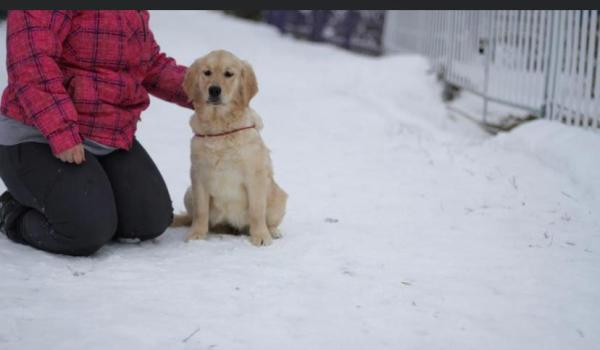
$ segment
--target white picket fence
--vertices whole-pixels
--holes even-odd
[[[600,20],[598,10],[583,10],[553,11],[541,10],[508,10],[504,11],[386,11],[383,43],[387,51],[408,51],[423,54],[431,60],[432,65],[445,81],[482,97],[483,107],[482,120],[486,122],[487,106],[490,101],[517,108],[536,116],[585,127],[600,128],[600,65],[599,56]]]

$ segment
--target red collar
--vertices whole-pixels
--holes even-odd
[[[255,128],[256,126],[254,125],[249,126],[240,128],[225,132],[214,134],[197,134],[196,132],[195,136],[203,138],[206,137],[215,137],[228,135],[236,132],[248,129]]]

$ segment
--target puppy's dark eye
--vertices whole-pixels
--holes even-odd
[[[224,76],[228,78],[233,76],[234,74],[231,72],[226,71],[224,74]]]
[[[213,73],[209,70],[206,70],[203,72],[205,76],[209,76]]]

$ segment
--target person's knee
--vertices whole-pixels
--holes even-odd
[[[86,213],[79,210],[74,210],[70,219],[63,222],[56,222],[52,225],[56,235],[62,236],[65,242],[64,246],[65,254],[74,255],[91,255],[112,239],[115,234],[117,227],[117,218],[116,211],[113,206],[111,211],[110,205],[109,208],[103,208],[103,210],[96,210]]]
[[[91,215],[80,220],[74,220],[64,232],[67,232],[73,239],[73,246],[84,255],[89,255],[95,252],[112,239],[115,234],[117,226],[117,217],[116,212],[112,213],[108,211],[100,215]]]
[[[153,239],[163,234],[173,221],[173,210],[171,200],[167,195],[162,198],[157,198],[151,203],[142,203],[135,208],[130,208],[130,212],[124,213],[120,216],[117,231],[117,236],[121,238],[125,238],[145,240]]]
[[[49,181],[45,178],[29,178],[27,189],[35,196],[31,201],[37,203],[34,207],[35,211],[28,215],[28,219],[24,221],[26,227],[22,230],[24,237],[30,245],[46,251],[71,255],[89,255],[95,252],[112,238],[116,232],[117,222],[117,214],[115,200],[109,180],[97,159],[91,155],[82,165],[68,165],[59,164],[53,159],[49,164]]]
[[[49,220],[40,211],[30,210],[22,216],[19,228],[24,242],[36,248],[53,253],[77,256],[86,256],[91,255],[97,251],[113,237],[116,230],[117,220],[116,212],[108,210],[102,210],[100,214],[87,215],[80,210],[70,210],[62,215],[60,219]]]
[[[161,235],[165,232],[172,222],[173,218],[173,212],[172,208],[170,209],[165,209],[155,215],[152,220],[148,220],[143,226],[143,228],[139,232],[139,239],[144,240],[152,239],[156,238]]]
[[[165,182],[159,170],[149,155],[136,140],[129,152],[117,152],[102,159],[102,164],[111,182],[118,212],[118,225],[116,237],[121,238],[145,240],[155,238],[162,234],[172,222],[173,214],[172,202]]]
[[[116,205],[108,179],[102,174],[93,173],[84,179],[74,177],[75,187],[71,190],[65,190],[66,183],[62,183],[55,195],[50,196],[45,215],[54,231],[65,244],[67,250],[72,252],[71,255],[90,255],[112,239],[116,232],[118,220]]]

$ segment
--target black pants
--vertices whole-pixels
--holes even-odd
[[[79,165],[62,162],[53,155],[48,145],[40,143],[24,143],[12,146],[0,146],[0,176],[14,198],[29,209],[20,217],[15,226],[25,242],[34,247],[48,252],[72,255],[90,255],[113,238],[137,238],[143,240],[154,238],[163,233],[171,222],[173,213],[172,204],[166,185],[158,169],[143,147],[136,140],[130,151],[118,150],[104,156],[96,156],[86,151],[86,161]]]

